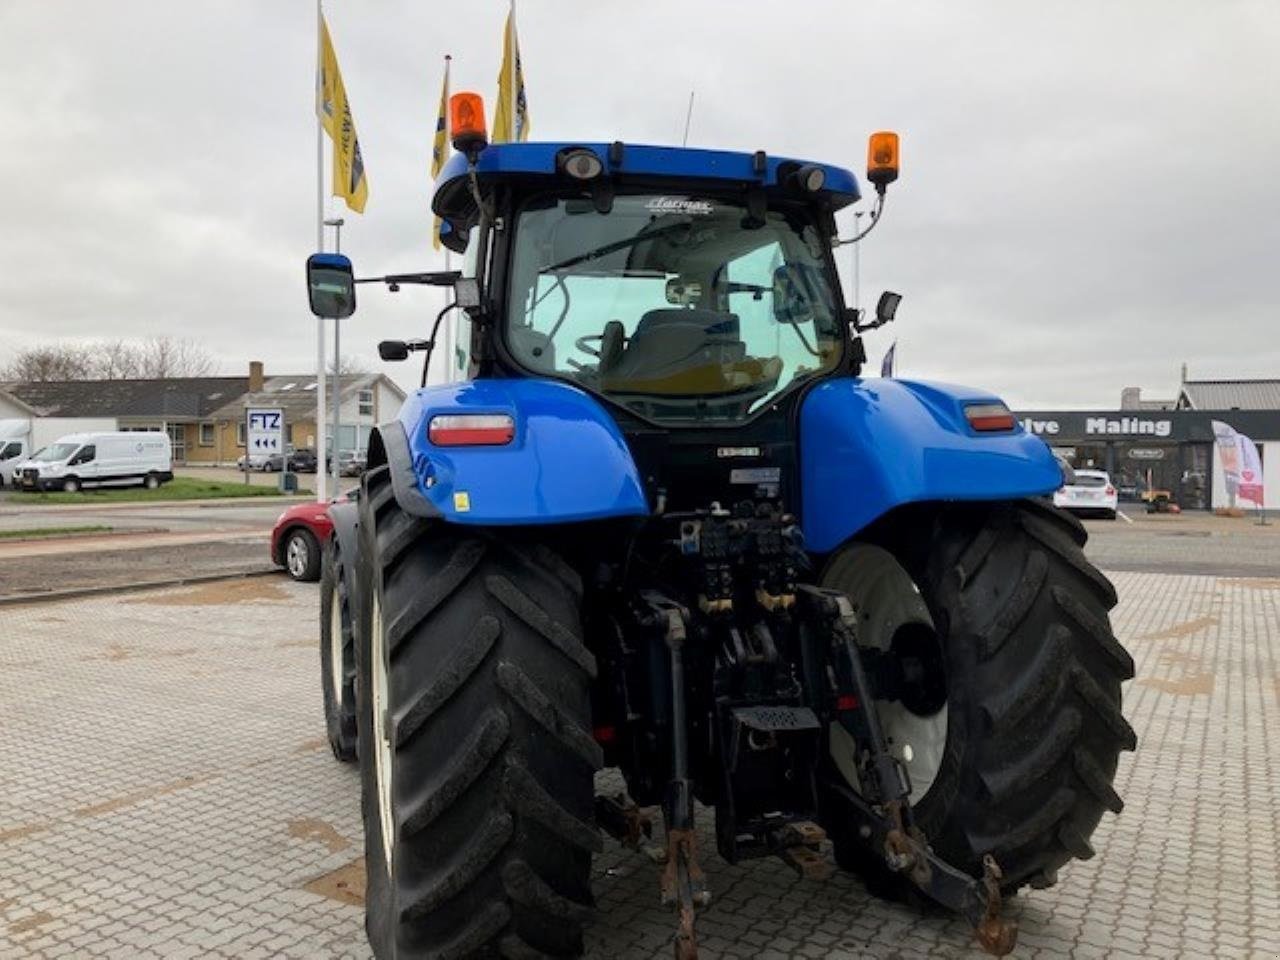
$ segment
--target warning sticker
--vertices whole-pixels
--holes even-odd
[[[453,494],[453,505],[456,512],[469,512],[471,508],[469,493],[465,491],[458,491]]]

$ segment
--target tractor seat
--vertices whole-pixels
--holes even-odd
[[[601,373],[620,380],[647,381],[660,380],[700,367],[735,363],[746,358],[746,348],[740,337],[740,321],[736,314],[697,309],[662,308],[649,311],[642,316],[620,356],[610,357],[612,362],[602,366]]]

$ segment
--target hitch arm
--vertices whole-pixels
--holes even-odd
[[[1017,921],[1001,918],[1000,868],[991,855],[983,857],[984,876],[977,880],[937,856],[912,818],[910,803],[911,786],[905,768],[889,751],[856,641],[856,617],[846,596],[838,592],[801,584],[797,589],[804,613],[815,625],[829,631],[830,643],[828,657],[840,689],[853,692],[857,700],[856,709],[840,711],[839,720],[866,756],[864,789],[869,799],[844,786],[832,787],[832,794],[840,808],[834,815],[853,825],[855,834],[872,850],[880,852],[890,870],[904,874],[917,889],[936,902],[964,916],[969,921],[983,950],[1000,957],[1012,952],[1017,936]]]

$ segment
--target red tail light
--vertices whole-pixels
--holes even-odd
[[[1004,403],[978,403],[965,406],[965,415],[972,429],[981,432],[989,432],[1010,431],[1014,429],[1015,421],[1013,414]]]
[[[1106,496],[1112,496],[1116,495],[1116,490],[1112,485],[1108,485],[1105,490]]]
[[[513,417],[503,414],[461,414],[457,415],[439,415],[432,418],[428,427],[428,436],[431,443],[437,446],[502,445],[510,443],[515,435]]]

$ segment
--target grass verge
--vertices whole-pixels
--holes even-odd
[[[180,477],[176,478],[151,491],[141,487],[89,489],[76,493],[57,492],[23,493],[16,496],[15,502],[70,504],[90,504],[116,502],[158,502],[207,499],[281,497],[281,493],[274,487]],[[312,491],[298,490],[293,496],[310,496]]]
[[[24,529],[0,530],[0,540],[21,540],[55,538],[66,536],[111,532],[114,528],[104,525],[83,525],[81,526],[47,527]]]

